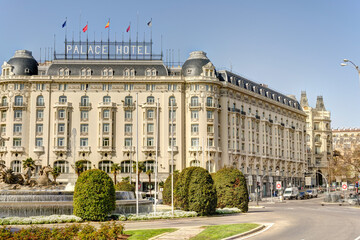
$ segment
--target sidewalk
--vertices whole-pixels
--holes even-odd
[[[186,240],[191,238],[195,236],[204,230],[204,228],[202,227],[183,227],[178,230],[170,233],[166,233],[155,237],[150,239],[151,240]]]

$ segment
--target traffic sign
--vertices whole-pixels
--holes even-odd
[[[311,177],[305,177],[305,185],[307,186],[311,186]]]
[[[343,191],[347,190],[348,186],[347,187],[347,182],[342,182],[342,189]]]
[[[281,189],[282,187],[281,181],[277,181],[276,184],[276,189]]]

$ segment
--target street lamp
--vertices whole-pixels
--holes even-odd
[[[359,82],[360,80],[360,71],[359,66],[355,64],[355,63],[348,59],[343,59],[343,62],[339,65],[343,66],[347,66],[349,62],[355,69],[356,69],[359,75]]]

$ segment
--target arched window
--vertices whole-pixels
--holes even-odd
[[[65,70],[65,74],[63,75],[68,76],[70,75],[70,71],[67,67]]]
[[[124,74],[122,75],[126,76],[130,76],[130,70],[129,69],[125,69],[124,72]]]
[[[81,162],[83,166],[83,171],[86,171],[91,169],[91,162],[86,160],[81,160],[77,162]]]
[[[15,160],[11,162],[11,169],[12,169],[14,173],[21,173],[22,164],[21,161],[17,160]]]
[[[88,96],[82,96],[81,99],[81,106],[89,106],[90,105],[89,98]]]
[[[68,161],[62,160],[58,160],[60,161],[55,161],[54,163],[54,167],[58,167],[60,168],[60,172],[64,174],[68,174],[69,172],[69,165]]]
[[[130,72],[130,76],[135,76],[136,74],[135,70],[133,69],[131,69]]]
[[[81,70],[81,76],[86,76],[86,69],[84,68],[82,69]]]
[[[133,102],[132,97],[133,96],[126,96],[125,99],[125,105],[132,105]]]
[[[320,142],[320,135],[319,134],[315,136],[315,142]]]
[[[62,103],[66,103],[67,101],[67,97],[65,96],[60,96],[59,98],[59,102]]]
[[[310,135],[308,133],[306,136],[306,142],[310,142]]]
[[[152,72],[152,76],[156,76],[157,74],[157,73],[156,69],[153,69]]]
[[[151,70],[150,69],[146,69],[145,74],[147,76],[151,76]]]
[[[91,69],[88,68],[86,72],[87,77],[88,76],[91,76],[92,74],[92,73]]]
[[[64,70],[65,69],[61,68],[59,70],[59,76],[64,76]]]
[[[23,97],[21,96],[15,96],[15,106],[22,106],[23,104]]]
[[[190,162],[190,166],[193,167],[200,167],[200,161],[198,160],[193,160]]]
[[[149,161],[145,161],[144,163],[145,167],[145,171],[143,172],[149,171],[147,170],[152,170],[154,173],[155,169],[155,161],[151,160]]]
[[[147,103],[153,103],[156,101],[153,99],[156,99],[152,96],[148,96],[147,99]]]
[[[169,99],[169,106],[173,105],[174,107],[176,104],[175,97],[174,96],[170,96]]]
[[[106,103],[110,103],[111,101],[111,97],[109,96],[104,96],[103,98],[103,102]]]
[[[7,97],[5,95],[3,98],[2,96],[2,101],[1,102],[2,106],[7,106],[8,105],[7,101]]]
[[[111,171],[111,167],[113,163],[112,161],[102,161],[100,162],[99,163],[99,169],[107,173],[110,173]]]
[[[44,106],[44,98],[41,94],[39,97],[38,95],[36,102],[36,106]]]
[[[114,74],[114,72],[112,68],[109,68],[108,71],[108,76],[113,76]]]
[[[193,96],[192,98],[191,96],[191,106],[199,106],[199,98],[197,96]]]
[[[207,97],[206,103],[208,107],[211,107],[213,104],[213,98],[211,97]]]
[[[130,173],[130,172],[134,173],[134,171],[133,167],[134,161],[126,160],[127,161],[122,161],[120,165],[121,167],[121,173]]]

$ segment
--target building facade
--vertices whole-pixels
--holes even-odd
[[[62,173],[58,179],[64,182],[75,180],[74,167],[76,161],[84,161],[86,169],[98,168],[110,173],[112,163],[118,163],[121,167],[120,177],[130,176],[134,182],[135,177],[131,163],[137,160],[143,162],[147,170],[154,170],[157,160],[159,182],[166,179],[172,169],[181,170],[190,166],[201,166],[213,173],[224,166],[235,166],[245,174],[253,192],[257,181],[261,185],[264,195],[270,195],[271,182],[283,181],[284,187],[291,181],[300,185],[307,167],[305,133],[306,115],[294,97],[289,97],[272,90],[263,84],[258,84],[228,71],[217,71],[204,52],[192,52],[182,67],[168,67],[160,60],[60,59],[38,64],[29,51],[20,50],[7,62],[2,65],[1,86],[1,137],[0,161],[17,172],[21,171],[21,161],[28,157],[33,158],[38,166],[60,166]],[[147,189],[148,176],[141,174],[140,178],[143,185],[143,189]]]
[[[353,151],[360,146],[360,129],[356,128],[341,128],[343,129],[338,128],[332,130],[333,142],[333,149],[340,152],[342,155],[346,152],[349,151]]]
[[[303,111],[307,114],[306,121],[306,135],[307,155],[308,173],[310,173],[312,178],[312,184],[316,186],[326,184],[322,177],[328,178],[329,174],[329,164],[333,156],[332,138],[331,121],[331,112],[326,110],[322,96],[318,96],[315,108],[310,107],[307,99],[306,92],[301,92],[301,104]]]

